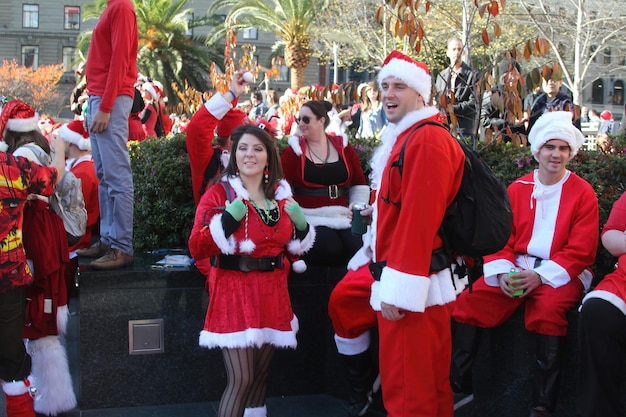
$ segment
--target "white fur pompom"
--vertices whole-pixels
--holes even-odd
[[[9,151],[8,150],[8,145],[4,140],[0,141],[0,151],[5,152]]]
[[[294,262],[293,261],[292,267],[293,271],[300,274],[300,273],[304,273],[307,269],[307,264],[301,259]]]
[[[256,246],[254,242],[250,239],[246,239],[240,242],[240,249],[242,253],[246,253],[249,254],[253,252]]]

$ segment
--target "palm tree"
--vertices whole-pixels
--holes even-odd
[[[207,23],[206,17],[190,21],[191,10],[183,8],[187,0],[133,0],[136,9],[139,42],[138,47],[137,65],[139,72],[148,77],[153,78],[163,83],[165,92],[173,105],[179,100],[172,87],[172,83],[176,83],[180,90],[184,89],[186,80],[190,86],[201,91],[207,90],[208,75],[212,61],[219,62],[223,61],[223,55],[214,48],[206,48],[206,39],[199,37],[192,37],[187,34],[189,29],[200,22]],[[84,7],[84,20],[98,18],[105,9],[107,0],[99,0]],[[82,33],[77,48],[86,54],[91,38],[91,32]]]
[[[317,25],[317,17],[328,5],[328,0],[218,0],[209,7],[208,15],[215,15],[219,10],[229,8],[226,18],[225,25],[216,28],[214,32],[208,39],[209,44],[213,44],[224,39],[227,31],[232,28],[237,31],[248,28],[256,28],[260,30],[275,34],[278,38],[275,48],[284,47],[285,63],[291,72],[291,87],[297,89],[304,86],[305,70],[309,63],[311,55],[310,40],[319,31]]]

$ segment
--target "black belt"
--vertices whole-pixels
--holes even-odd
[[[429,275],[451,267],[452,259],[450,255],[448,255],[444,248],[440,248],[435,250],[431,254],[431,260],[429,270]],[[375,280],[379,281],[382,274],[382,269],[386,266],[387,262],[385,261],[379,261],[381,262],[370,263],[369,268],[372,275]]]
[[[336,199],[343,195],[348,194],[350,188],[346,187],[340,187],[337,185],[330,185],[325,188],[295,188],[294,191],[296,195],[307,196],[324,197],[328,197],[331,199]]]
[[[222,269],[246,272],[255,271],[272,271],[283,267],[283,255],[275,256],[277,257],[267,256],[257,258],[245,255],[222,255],[210,256],[210,262],[211,266]]]

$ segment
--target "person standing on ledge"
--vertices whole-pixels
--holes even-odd
[[[107,6],[94,28],[86,68],[87,89],[89,93],[88,110],[86,121],[87,129],[90,133],[92,152],[99,183],[100,225],[100,240],[85,250],[77,251],[77,255],[97,258],[90,263],[91,267],[98,269],[114,269],[133,264],[133,205],[134,193],[133,180],[127,145],[129,131],[128,120],[134,97],[134,85],[137,79],[137,68],[136,61],[138,46],[138,36],[135,10],[131,0],[108,0]]]

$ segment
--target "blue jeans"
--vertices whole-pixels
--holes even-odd
[[[90,137],[93,157],[99,184],[100,228],[101,242],[128,255],[133,255],[133,220],[134,186],[127,145],[128,137],[128,119],[133,100],[131,96],[121,95],[115,99],[108,125],[105,131],[98,133],[90,133]],[[88,101],[87,126],[91,126],[92,120],[99,108],[101,97],[97,96],[90,96]]]
[[[5,292],[0,293],[0,380],[8,382],[23,380],[30,374],[31,366],[31,358],[26,352],[22,336],[22,332],[24,324],[24,313],[25,303],[22,286]]]

